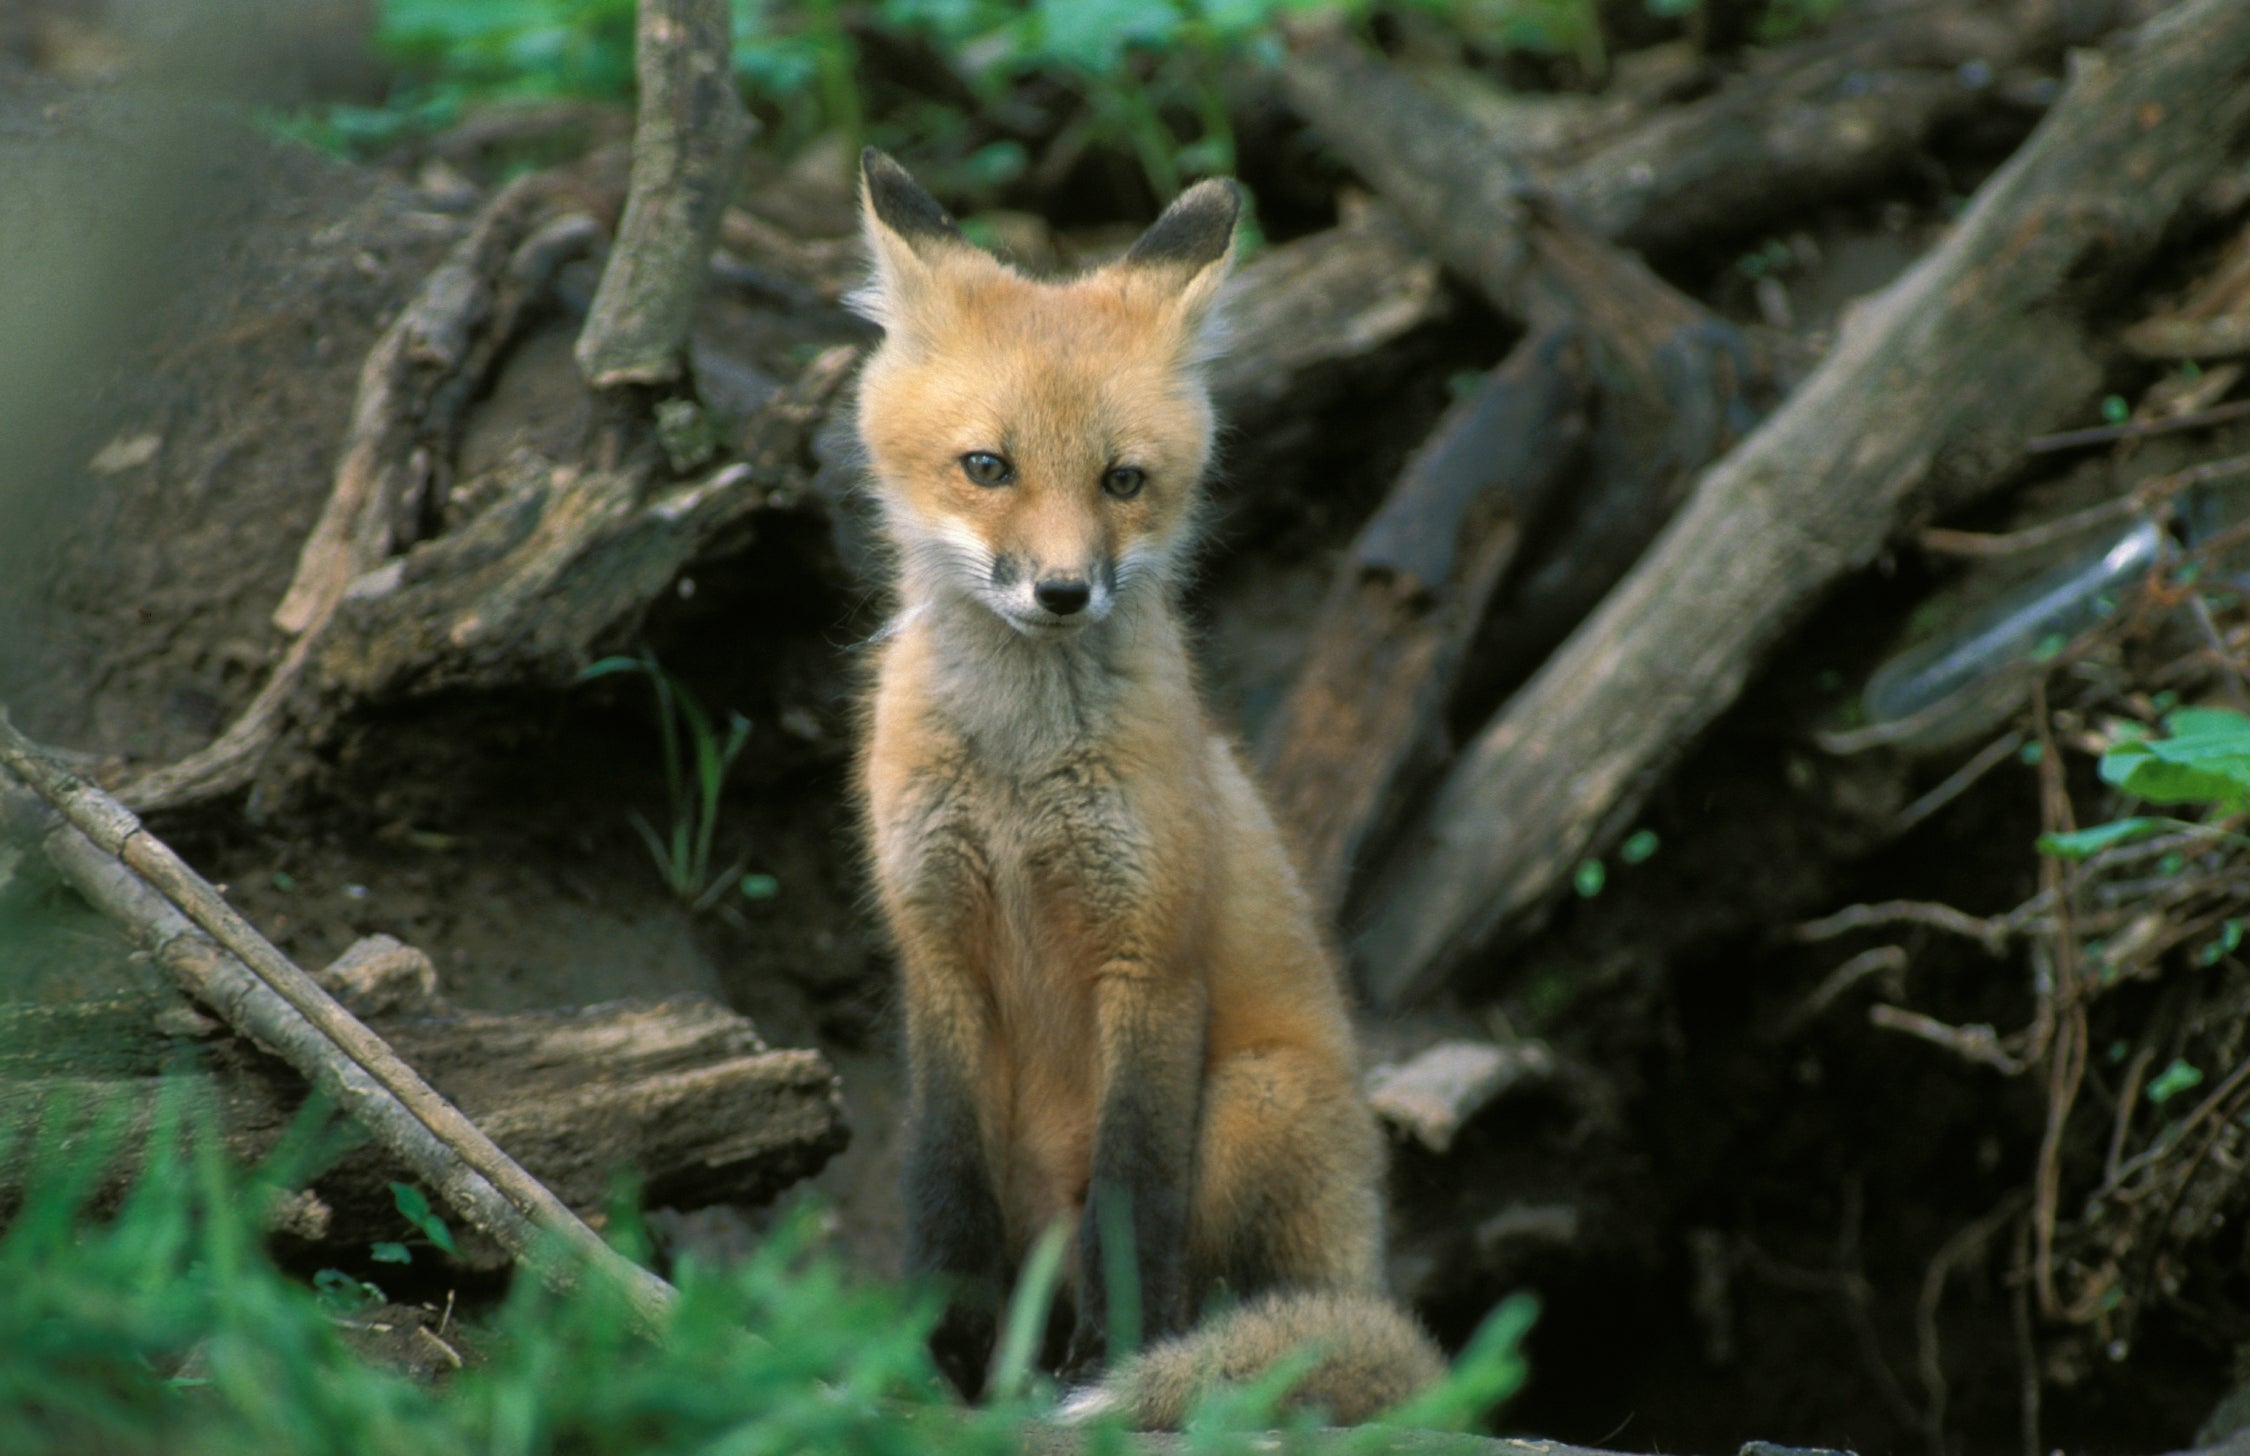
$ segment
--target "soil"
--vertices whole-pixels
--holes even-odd
[[[1506,1288],[1536,1287],[1546,1307],[1531,1347],[1534,1381],[1509,1423],[1563,1439],[1635,1449],[1724,1451],[1750,1438],[1878,1452],[1915,1445],[1927,1407],[1915,1316],[1933,1251],[2020,1186],[2041,1113],[2032,1088],[1969,1072],[1930,1047],[1870,1036],[1853,1005],[1795,1028],[1788,1017],[1843,953],[1789,942],[1780,928],[1856,899],[1924,896],[1996,911],[2028,894],[2037,811],[2030,773],[1996,773],[1949,813],[1896,840],[1877,828],[1946,769],[1813,756],[1805,738],[1889,645],[1889,630],[1929,581],[1871,572],[1805,628],[1646,813],[1661,850],[1485,968],[1486,997],[1370,1036],[1408,1042],[1433,1022],[1546,1037],[1568,1072],[1488,1113],[1445,1160],[1402,1147],[1396,1158],[1397,1275],[1442,1335],[1457,1342]],[[298,961],[316,966],[376,930],[426,949],[456,1003],[496,1011],[698,990],[743,1011],[774,1045],[817,1044],[839,1067],[854,1142],[802,1191],[831,1208],[837,1247],[870,1274],[896,1271],[899,1097],[887,963],[866,904],[848,785],[858,658],[879,606],[813,513],[768,528],[736,558],[707,564],[645,624],[646,645],[706,706],[750,719],[750,740],[724,798],[714,862],[773,877],[778,892],[697,913],[666,889],[633,817],[664,827],[667,789],[645,682],[621,675],[560,692],[437,698],[355,719],[304,796],[255,821],[235,802],[154,825]],[[50,381],[0,420],[32,483],[0,504],[0,699],[35,737],[101,757],[163,762],[203,745],[248,700],[282,644],[266,620],[327,486],[359,365],[377,331],[465,226],[462,199],[222,127],[149,163],[114,143],[145,132],[137,104],[28,77],[0,77],[0,187],[21,167],[81,171],[30,242],[0,236],[1,277],[63,277],[72,248],[93,231],[123,236],[84,269],[74,302],[109,300],[50,350],[0,345],[0,377]],[[1195,601],[1216,710],[1250,737],[1287,682],[1335,552],[1442,403],[1449,370],[1498,358],[1507,331],[1480,318],[1435,341],[1383,429],[1295,459],[1320,507],[1283,529],[1254,514],[1224,522]],[[2152,1451],[2183,1443],[2225,1386],[2212,1349],[2160,1333],[2125,1376],[2085,1367],[2049,1396],[2046,1427],[2076,1450]],[[19,853],[0,844],[0,930],[12,959],[0,996],[60,1000],[149,974]],[[2018,1338],[1996,1260],[1964,1259],[1944,1307],[1950,1426],[1972,1451],[2017,1450]],[[565,455],[586,418],[560,314],[518,348],[463,444],[463,474],[525,442]],[[1825,332],[1844,300],[1896,272],[1931,220],[1837,215],[1794,251],[1795,328]],[[772,300],[717,289],[706,341],[753,381],[849,322],[762,319]],[[1963,1020],[2005,1018],[2008,993],[1979,951],[1916,942],[1916,988]],[[660,1217],[666,1235],[720,1251],[753,1236],[768,1212]],[[1710,290],[1754,321],[1754,290]],[[0,320],[36,303],[0,291]]]

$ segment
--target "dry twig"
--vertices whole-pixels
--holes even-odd
[[[47,837],[51,854],[99,902],[142,935],[193,994],[243,1032],[275,1047],[435,1187],[457,1211],[553,1279],[567,1284],[577,1277],[573,1263],[546,1257],[542,1242],[553,1241],[620,1286],[643,1324],[657,1327],[673,1296],[669,1284],[618,1256],[599,1237],[234,910],[216,890],[145,829],[121,803],[44,755],[0,714],[0,763],[66,822]],[[105,859],[132,876],[108,874]],[[209,941],[199,941],[185,922],[192,921]]]

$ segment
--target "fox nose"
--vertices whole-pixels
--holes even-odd
[[[1087,605],[1091,597],[1091,589],[1087,580],[1071,577],[1042,579],[1036,585],[1033,593],[1040,606],[1057,616],[1068,616],[1077,613]]]

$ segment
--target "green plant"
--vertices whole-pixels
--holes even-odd
[[[426,1196],[418,1188],[394,1180],[389,1186],[399,1213],[420,1236],[422,1241],[448,1255],[458,1255],[458,1249],[448,1225],[432,1208]],[[408,1264],[412,1260],[411,1250],[406,1242],[387,1241],[374,1244],[369,1257],[380,1263]]]
[[[21,1456],[100,1451],[118,1456],[208,1456],[258,1450],[305,1456],[521,1456],[560,1451],[600,1456],[851,1451],[887,1456],[995,1456],[1022,1448],[1022,1423],[1046,1412],[1049,1389],[1027,1373],[1053,1278],[1027,1279],[1009,1319],[1011,1350],[1001,1380],[1016,1395],[970,1411],[945,1396],[924,1346],[940,1306],[934,1294],[854,1281],[820,1248],[818,1210],[799,1208],[742,1263],[722,1271],[687,1258],[674,1270],[679,1299],[654,1340],[635,1335],[620,1291],[586,1277],[567,1295],[525,1276],[477,1326],[485,1359],[436,1386],[363,1363],[340,1337],[336,1318],[382,1293],[338,1270],[323,1275],[329,1299],[281,1275],[260,1248],[259,1210],[306,1171],[321,1139],[311,1122],[264,1168],[241,1169],[222,1155],[210,1096],[190,1085],[160,1099],[146,1118],[124,1101],[100,1110],[54,1109],[35,1130],[1,1134],[0,1156],[24,1171],[25,1197],[0,1245],[0,1449]],[[1523,1378],[1517,1346],[1532,1311],[1514,1300],[1495,1311],[1446,1382],[1394,1418],[1450,1427],[1466,1426]],[[1206,1403],[1184,1445],[1207,1456],[1265,1450],[1271,1399],[1231,1390]],[[94,1200],[128,1162],[138,1173],[112,1215],[97,1215]],[[1346,1438],[1340,1449],[1372,1456],[1395,1439],[1380,1425]],[[610,1220],[627,1253],[643,1242],[627,1205]],[[1115,1430],[1096,1430],[1089,1450],[1123,1450]]]
[[[2104,750],[2099,771],[2103,780],[2130,795],[2157,805],[2198,805],[2227,814],[2250,808],[2250,716],[2227,708],[2180,708],[2167,716],[2165,737],[2125,736]],[[2162,816],[2131,816],[2071,832],[2043,835],[2037,845],[2043,853],[2080,861],[2100,851],[2168,831],[2184,831],[2247,844],[2250,840],[2208,824]]]
[[[637,811],[629,815],[673,893],[696,910],[708,909],[733,885],[750,898],[763,898],[772,891],[770,878],[743,875],[746,861],[738,861],[714,875],[711,862],[725,780],[748,740],[751,724],[741,714],[730,712],[723,734],[691,692],[665,672],[650,653],[635,656],[613,656],[593,662],[578,675],[581,682],[621,673],[640,674],[650,683],[655,703],[669,811],[668,831],[662,835]]]

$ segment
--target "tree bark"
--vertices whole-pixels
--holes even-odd
[[[2107,289],[2126,279],[2250,135],[2250,11],[2234,0],[2192,0],[2151,21],[2115,58],[2087,60],[2043,126],[1979,194],[1946,241],[1849,320],[1837,345],[1789,403],[1699,481],[1692,500],[1630,574],[1465,753],[1376,889],[1374,918],[1351,946],[1364,985],[1386,1006],[1425,996],[1505,925],[1522,920],[1640,804],[1661,771],[1738,694],[1763,652],[1840,576],[1868,563],[1915,513],[1955,508],[1993,487],[2032,435],[2063,422],[2099,388],[2102,352],[2091,315]]]
[[[1591,383],[1583,350],[1566,329],[1535,335],[1450,410],[1354,543],[1313,628],[1310,654],[1261,742],[1261,772],[1276,813],[1291,829],[1307,885],[1324,905],[1339,904],[1355,857],[1437,725],[1487,604],[1532,523],[1547,507],[1584,437],[1583,409]]]
[[[744,1018],[699,997],[625,1001],[578,1009],[507,1014],[447,1012],[373,1018],[371,1027],[569,1206],[585,1214],[603,1209],[616,1174],[632,1173],[647,1204],[684,1208],[759,1202],[818,1169],[847,1142],[834,1072],[817,1051],[769,1049]],[[58,1096],[152,1102],[160,1079],[188,1053],[213,1084],[230,1154],[252,1164],[272,1153],[306,1100],[306,1082],[283,1062],[211,1022],[205,1035],[166,1034],[163,1002],[132,1000],[48,1008],[0,1008],[0,1118],[23,1127]],[[306,1185],[322,1206],[320,1227],[289,1230],[339,1248],[398,1238],[402,1227],[387,1186],[393,1180],[418,1181],[423,1173],[375,1141],[350,1152]],[[497,1267],[507,1255],[495,1241],[463,1239],[463,1259],[475,1267]],[[0,1208],[14,1204],[16,1167],[0,1165]]]
[[[738,184],[752,124],[737,93],[731,62],[731,9],[726,0],[639,0],[636,58],[639,97],[630,186],[624,215],[576,353],[581,372],[594,389],[671,383],[683,376],[689,329],[724,213]]]

